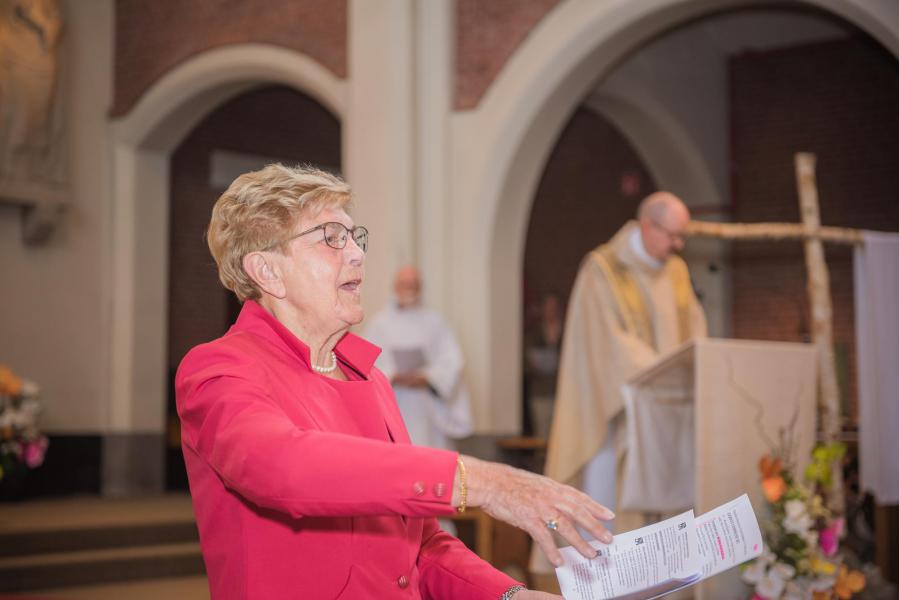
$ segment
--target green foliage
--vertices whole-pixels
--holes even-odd
[[[842,442],[832,442],[828,444],[820,444],[815,447],[812,453],[812,460],[806,468],[804,475],[807,481],[825,488],[829,488],[831,484],[831,464],[838,463],[845,457],[846,447]]]

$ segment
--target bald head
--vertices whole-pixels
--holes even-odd
[[[398,305],[402,308],[408,308],[416,305],[420,302],[421,284],[420,273],[416,267],[412,265],[406,265],[401,267],[397,271],[394,282],[394,289]]]
[[[682,249],[684,244],[684,238],[690,219],[690,213],[683,201],[670,192],[660,191],[649,195],[640,203],[637,216],[644,245],[647,251],[653,258],[664,261],[672,254]]]
[[[638,209],[638,219],[641,220],[649,219],[659,223],[664,222],[669,216],[669,212],[673,216],[688,220],[689,221],[690,216],[689,211],[683,201],[672,193],[664,191],[658,191],[644,198],[641,202]]]

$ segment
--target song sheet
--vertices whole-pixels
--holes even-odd
[[[595,559],[584,558],[572,547],[561,548],[565,564],[556,570],[563,596],[568,600],[650,600],[691,585],[759,556],[763,548],[762,536],[749,499],[745,494],[698,517],[691,510],[655,524],[617,535],[609,546],[597,541],[590,542],[599,553]]]

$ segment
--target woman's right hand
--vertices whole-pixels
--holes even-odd
[[[570,486],[559,483],[546,477],[497,463],[484,461],[468,456],[461,456],[466,472],[467,506],[477,506],[493,517],[525,530],[537,542],[554,565],[559,566],[563,562],[561,554],[554,542],[549,523],[554,521],[557,526],[556,531],[585,557],[594,558],[597,552],[580,534],[576,528],[577,524],[603,543],[612,542],[612,534],[599,522],[614,519],[612,511],[591,499],[588,495]],[[453,495],[453,506],[459,506],[461,478],[457,471]]]

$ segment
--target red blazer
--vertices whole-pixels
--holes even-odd
[[[373,365],[380,349],[349,333],[334,348],[351,381],[339,381],[318,375],[309,368],[309,349],[256,302],[247,301],[235,325],[221,338],[192,349],[181,363],[176,378],[177,404],[182,424],[182,444],[212,599],[344,598],[469,599],[496,600],[516,582],[477,557],[456,539],[439,529],[434,515],[452,515],[450,501],[456,462],[456,453],[411,445],[387,379]]]

